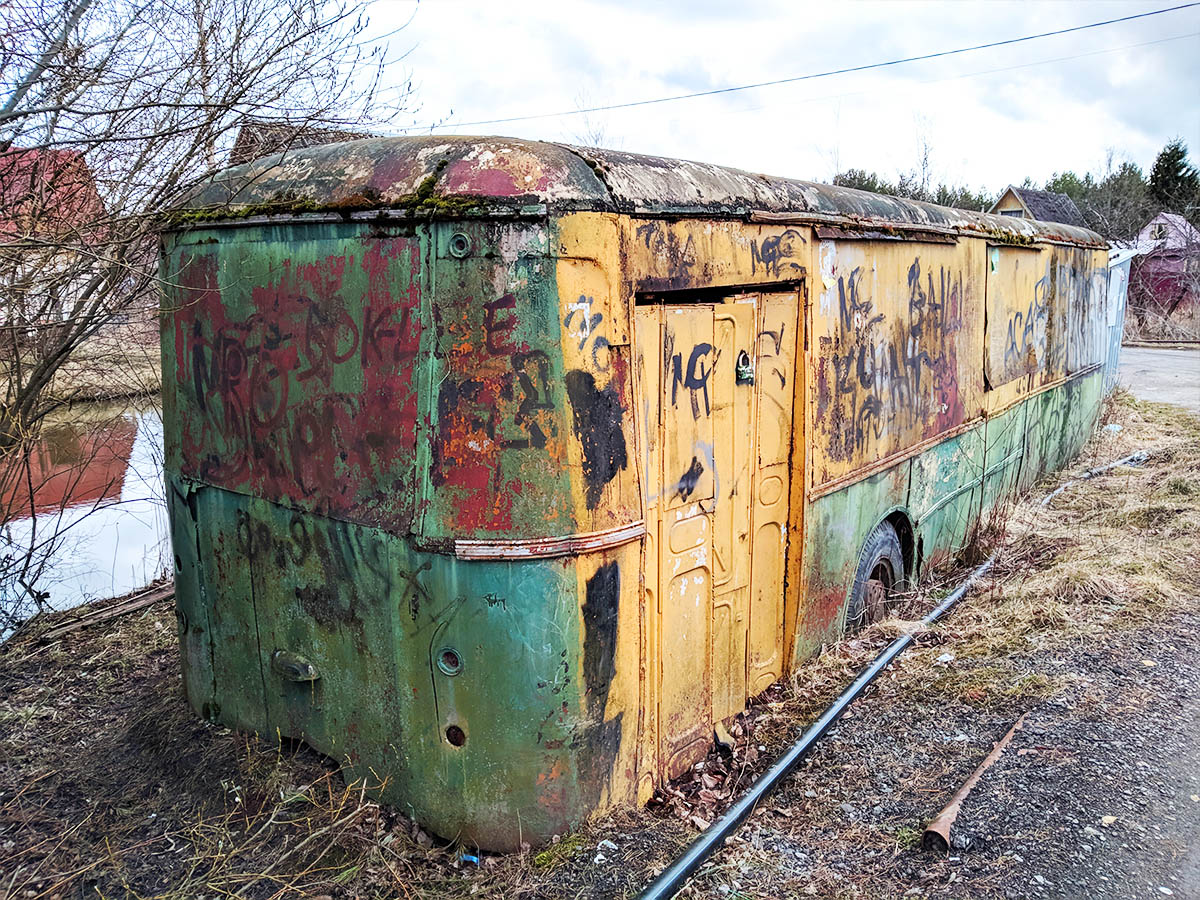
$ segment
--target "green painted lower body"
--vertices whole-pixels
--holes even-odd
[[[805,518],[806,595],[802,600],[793,655],[794,666],[840,637],[862,545],[877,524],[892,515],[902,515],[912,526],[914,543],[912,556],[918,565],[930,566],[960,551],[1009,497],[1027,490],[1042,477],[1067,465],[1082,449],[1095,426],[1103,396],[1103,371],[1096,370],[1034,395],[971,428],[881,472],[810,502]]]
[[[621,737],[619,723],[588,715],[580,651],[583,641],[576,559],[471,562],[414,549],[408,541],[377,530],[306,514],[243,495],[171,477],[169,487],[184,675],[188,701],[198,712],[215,721],[271,738],[296,737],[347,766],[380,797],[443,837],[505,851],[564,832],[596,808]],[[595,627],[615,629],[615,598],[587,587]]]

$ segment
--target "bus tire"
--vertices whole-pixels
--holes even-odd
[[[894,602],[895,595],[905,588],[905,572],[903,554],[898,534],[891,523],[883,521],[871,533],[863,544],[847,611],[845,632],[851,633],[885,618]]]

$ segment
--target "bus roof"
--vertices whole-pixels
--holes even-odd
[[[427,217],[460,216],[470,211],[524,213],[594,210],[644,215],[746,218],[753,221],[807,223],[860,230],[933,232],[975,234],[1008,243],[1058,242],[1097,247],[1108,246],[1097,233],[1068,225],[960,210],[853,189],[751,173],[729,167],[594,148],[499,137],[425,136],[372,138],[287,151],[224,170],[205,182],[183,205],[175,221],[248,218],[263,215],[328,213],[346,216],[385,210],[407,211]]]

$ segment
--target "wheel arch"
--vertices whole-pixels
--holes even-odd
[[[891,524],[899,537],[904,563],[906,580],[912,581],[917,577],[920,560],[920,554],[914,524],[908,510],[903,507],[896,507],[887,513],[882,520]]]

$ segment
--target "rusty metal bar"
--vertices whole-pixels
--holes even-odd
[[[995,743],[992,750],[955,794],[951,800],[926,828],[922,840],[922,849],[946,852],[950,847],[950,831],[961,809],[961,805],[985,771],[993,765],[1015,734],[1023,725],[1026,714],[1022,715],[1001,739]]]
[[[629,524],[599,531],[575,534],[560,537],[508,540],[478,540],[458,539],[454,541],[455,557],[462,559],[531,559],[548,558],[611,548],[643,537],[646,531],[644,521],[640,520]]]

